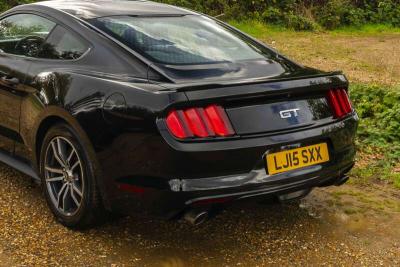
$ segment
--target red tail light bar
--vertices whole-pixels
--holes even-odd
[[[198,138],[221,137],[231,136],[235,134],[233,128],[225,111],[221,106],[215,105],[211,105],[204,108],[190,108],[182,110],[174,110],[169,113],[166,120],[167,126],[171,133],[176,137],[181,139],[190,138]]]
[[[333,90],[329,90],[327,94],[327,98],[332,109],[333,109],[335,119],[336,118],[341,118],[347,115],[353,111],[353,108],[348,96],[347,91],[344,89],[331,89]]]

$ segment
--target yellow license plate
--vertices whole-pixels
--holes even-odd
[[[283,151],[275,153],[268,154],[266,157],[266,161],[269,175],[280,173],[305,167],[327,162],[330,160],[329,155],[328,147],[326,143],[321,144],[313,145],[290,150]]]

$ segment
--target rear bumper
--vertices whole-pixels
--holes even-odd
[[[277,135],[255,137],[210,143],[181,143],[168,138],[167,133],[161,133],[165,138],[150,137],[134,149],[130,149],[128,140],[121,149],[119,155],[114,162],[114,166],[105,169],[105,174],[115,175],[107,178],[110,208],[123,213],[145,214],[167,218],[175,216],[184,210],[194,205],[216,202],[222,202],[264,195],[277,196],[287,193],[315,187],[332,185],[351,169],[354,164],[355,150],[354,141],[358,118],[354,114],[341,121],[321,127]],[[266,153],[287,149],[293,146],[304,146],[327,141],[329,147],[331,162],[270,176],[266,174],[264,157]]]
[[[160,190],[152,188],[148,188],[127,194],[114,203],[114,210],[127,214],[138,214],[147,215],[164,218],[173,218],[184,211],[193,207],[199,207],[208,208],[213,205],[227,203],[247,198],[258,197],[278,197],[282,195],[306,189],[329,186],[336,184],[353,167],[354,163],[352,161],[349,165],[337,168],[331,167],[316,172],[311,170],[306,174],[304,170],[296,172],[292,172],[293,178],[280,180],[274,176],[274,180],[261,183],[249,184],[233,187],[224,186],[218,189],[195,191],[185,191],[175,192],[171,190]]]

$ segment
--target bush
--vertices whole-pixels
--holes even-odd
[[[285,26],[288,28],[293,29],[299,31],[314,31],[320,29],[319,25],[312,20],[301,15],[297,15],[292,12],[289,12],[285,17]]]
[[[35,2],[37,2],[37,0],[0,0],[0,12],[6,11],[7,10],[18,5],[30,3]]]
[[[297,30],[316,30],[322,27],[328,29],[334,29],[345,26],[354,26],[359,27],[366,23],[383,24],[387,24],[393,26],[400,26],[400,0],[371,0],[367,1],[357,0],[209,0],[199,1],[177,0],[159,0],[159,1],[183,6],[213,15],[225,14],[224,19],[229,20],[238,20],[259,19],[267,23],[283,26]]]
[[[395,26],[399,26],[400,28],[400,5],[398,2],[396,3],[391,0],[387,0],[383,1],[380,1],[377,6],[377,12],[372,14],[374,21],[378,22],[378,23],[382,21]]]
[[[372,146],[384,149],[393,158],[400,159],[400,103],[400,88],[387,88],[376,85],[353,85],[351,88],[351,97],[358,113],[360,117],[360,123],[358,133],[358,137],[360,141],[361,145],[372,145]]]
[[[284,15],[279,8],[271,6],[269,7],[267,7],[265,11],[262,14],[262,20],[268,23],[277,24],[283,23],[285,15],[284,17]]]
[[[360,117],[360,122],[357,139],[358,147],[363,153],[360,155],[367,155],[364,160],[368,162],[368,165],[362,165],[353,169],[352,175],[357,178],[352,181],[359,183],[367,183],[372,179],[377,179],[394,184],[395,187],[400,188],[400,173],[394,170],[400,160],[400,116],[398,115],[400,111],[400,87],[389,88],[376,85],[356,84],[351,86],[351,98]]]
[[[315,30],[323,27],[327,29],[334,29],[344,26],[360,26],[366,23],[385,24],[400,27],[400,0],[291,0],[184,0],[155,0],[157,1],[184,7],[214,16],[224,14],[223,19],[228,20],[245,20],[258,19],[261,21],[290,28],[297,30]],[[35,2],[35,0],[0,0],[0,12],[19,4],[31,2]]]

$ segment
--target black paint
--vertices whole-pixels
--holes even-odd
[[[96,159],[102,175],[97,177],[106,208],[130,213],[150,213],[165,216],[171,216],[181,211],[190,200],[227,194],[236,196],[252,195],[257,190],[276,195],[324,184],[339,178],[353,165],[355,152],[354,141],[358,118],[355,112],[340,120],[333,119],[323,96],[328,89],[348,86],[348,80],[340,73],[327,73],[303,67],[279,55],[269,62],[243,63],[237,65],[234,73],[224,66],[218,66],[218,76],[189,67],[178,70],[170,66],[155,65],[96,30],[85,20],[104,15],[121,14],[153,15],[190,14],[194,13],[164,5],[141,1],[123,2],[106,2],[98,6],[81,1],[69,2],[54,1],[17,7],[0,16],[1,18],[18,13],[31,13],[46,17],[67,29],[87,42],[91,49],[78,60],[55,60],[24,57],[0,53],[0,75],[18,78],[20,84],[10,85],[0,79],[0,144],[2,149],[28,161],[37,173],[41,139],[47,128],[57,121],[64,121],[73,127]],[[237,133],[234,137],[178,141],[168,131],[163,120],[170,109],[192,106],[204,106],[213,103],[225,106]],[[265,170],[264,157],[266,152],[276,152],[289,146],[310,145],[321,142],[328,142],[332,160],[328,163],[269,177],[266,175],[260,179],[233,177],[227,180],[220,177],[248,173],[253,170]],[[280,109],[298,107],[304,111],[298,119],[284,120],[276,117]],[[120,184],[129,184],[148,188],[140,195],[120,190]],[[169,182],[174,179],[185,181],[186,192],[172,192]]]

